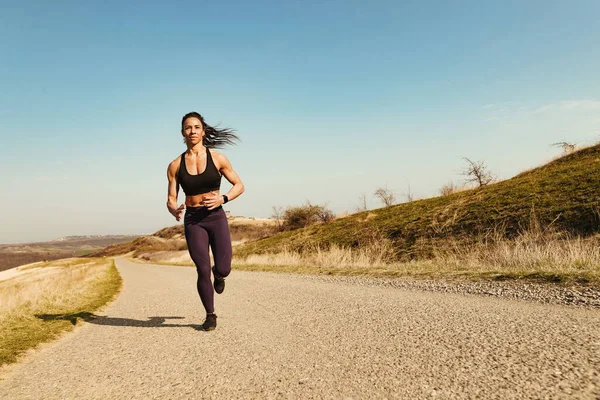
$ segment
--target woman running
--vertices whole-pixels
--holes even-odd
[[[244,192],[244,185],[225,156],[217,152],[213,148],[235,143],[239,139],[231,129],[217,129],[205,123],[203,118],[198,112],[191,112],[183,116],[181,130],[187,150],[169,164],[167,173],[168,179],[168,196],[167,207],[170,213],[179,221],[185,208],[184,227],[185,235],[190,255],[197,269],[197,289],[206,312],[206,318],[202,326],[205,331],[216,329],[216,315],[214,311],[214,291],[221,294],[225,287],[225,279],[231,271],[232,248],[227,218],[221,205],[236,198]],[[225,177],[233,186],[224,196],[220,194],[221,175]],[[186,196],[185,203],[178,206],[176,202],[180,184]],[[210,268],[209,244],[212,250],[214,266]],[[211,280],[211,270],[214,276],[214,286]]]

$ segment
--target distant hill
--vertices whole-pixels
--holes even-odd
[[[281,233],[264,239],[238,246],[235,250],[236,256],[293,250],[311,249],[317,246],[324,248],[334,245],[358,247],[369,242],[386,239],[392,241],[398,260],[428,257],[435,246],[450,245],[459,245],[473,240],[491,232],[499,232],[507,238],[512,237],[534,225],[544,228],[550,227],[555,230],[572,235],[588,236],[600,233],[600,145],[595,145],[562,157],[540,167],[524,172],[513,178],[494,184],[445,196],[426,199],[358,213],[324,224]]]
[[[140,257],[147,253],[168,252],[176,252],[187,251],[187,245],[185,240],[183,224],[173,226],[161,229],[153,234],[136,238],[132,241],[112,245],[88,255],[93,257],[100,256],[114,256],[133,252],[134,257]],[[275,231],[274,227],[276,223],[274,220],[231,216],[228,219],[231,238],[234,245],[243,242],[252,241],[271,236]]]
[[[97,251],[105,247],[116,243],[127,242],[138,237],[137,235],[96,235],[92,236],[70,236],[46,242],[38,242],[19,244],[4,244],[0,245],[0,271],[26,264],[39,261],[50,260],[80,256]]]

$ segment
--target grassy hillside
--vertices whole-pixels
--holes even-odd
[[[563,157],[538,168],[523,173],[511,179],[491,185],[446,196],[422,200],[355,214],[329,223],[283,233],[236,247],[235,254],[238,258],[254,254],[274,253],[286,250],[297,251],[318,247],[327,248],[332,245],[356,248],[382,240],[391,240],[395,252],[394,259],[402,260],[431,256],[434,247],[450,241],[465,244],[491,232],[500,233],[509,239],[533,224],[570,234],[588,236],[599,232],[600,156],[600,145],[596,145]]]

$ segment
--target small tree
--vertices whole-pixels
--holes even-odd
[[[374,193],[375,196],[379,198],[386,207],[390,206],[394,204],[396,200],[395,194],[387,188],[387,184],[386,187],[377,189]]]
[[[487,169],[487,168],[481,160],[476,162],[469,159],[470,158],[462,157],[467,162],[468,166],[462,173],[466,178],[466,182],[473,182],[477,183],[479,187],[484,186],[488,184],[493,181],[493,176]]]

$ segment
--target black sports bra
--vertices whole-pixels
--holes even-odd
[[[187,196],[192,196],[220,189],[221,175],[217,169],[212,159],[212,157],[208,148],[206,148],[207,156],[207,161],[205,171],[196,175],[189,174],[186,168],[185,161],[185,151],[181,156],[180,166],[178,172],[178,182]]]

